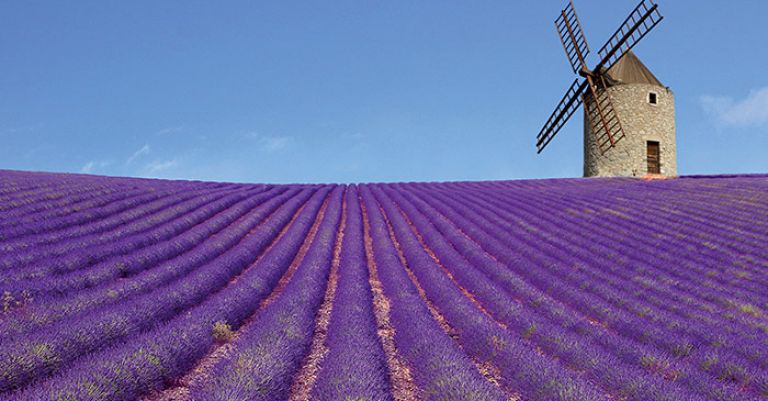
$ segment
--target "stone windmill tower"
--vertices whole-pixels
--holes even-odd
[[[672,91],[665,87],[637,57],[632,51],[628,51],[607,71],[606,78],[607,86],[605,90],[610,98],[625,135],[621,141],[617,141],[610,151],[601,151],[590,123],[596,116],[589,116],[587,111],[596,108],[585,108],[584,129],[584,176],[640,176],[648,174],[658,174],[668,176],[676,176],[676,155],[674,97]],[[589,97],[588,102],[595,102]]]
[[[676,175],[676,157],[674,103],[674,94],[659,81],[630,49],[663,19],[652,0],[641,0],[640,4],[633,10],[621,26],[598,52],[601,58],[596,67],[590,70],[586,65],[585,58],[590,51],[571,1],[554,23],[555,24],[573,70],[585,79],[580,82],[576,79],[537,136],[537,148],[540,153],[578,108],[584,103],[584,176],[643,176],[648,174],[670,176]]]

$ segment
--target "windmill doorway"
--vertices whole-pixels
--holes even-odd
[[[660,147],[658,141],[647,141],[647,172],[650,174],[660,174]]]

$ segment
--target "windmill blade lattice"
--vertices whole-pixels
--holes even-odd
[[[590,51],[585,37],[571,0],[568,6],[562,10],[560,15],[555,21],[555,25],[559,35],[568,59],[574,72],[577,73],[581,70],[586,67],[585,60]]]
[[[664,18],[658,10],[658,6],[651,0],[642,0],[617,30],[601,48],[598,52],[601,59],[594,71],[597,71],[603,68],[607,70],[625,53],[631,49]]]
[[[583,99],[582,95],[588,87],[586,79],[579,83],[579,79],[575,79],[561,100],[540,132],[537,136],[537,143],[538,153],[540,153],[569,119],[582,103]]]
[[[590,85],[591,90],[584,103],[587,117],[590,123],[595,142],[596,142],[601,153],[603,153],[612,147],[625,136],[618,116],[614,107],[609,93],[606,89],[604,77],[598,85]]]
[[[589,52],[589,48],[579,20],[576,13],[572,0],[566,6],[555,21],[555,26],[569,62],[574,72],[586,78],[580,84],[578,78],[573,82],[538,134],[536,142],[537,154],[542,151],[566,123],[581,104],[585,103],[585,118],[588,119],[601,153],[612,147],[624,137],[624,132],[608,92],[605,75],[610,67],[635,45],[663,19],[656,4],[651,0],[641,0],[603,47],[598,52],[602,59],[592,71],[587,67],[585,59]],[[590,100],[583,99],[584,93],[589,93]]]

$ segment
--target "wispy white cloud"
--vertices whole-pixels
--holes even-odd
[[[744,99],[736,100],[732,97],[707,95],[700,98],[700,103],[704,110],[713,116],[719,122],[727,125],[742,126],[755,126],[768,124],[768,86],[752,90]]]
[[[358,140],[366,138],[366,135],[360,132],[351,132],[342,134],[342,138],[349,139]]]
[[[256,131],[245,132],[244,137],[251,140],[255,140],[258,144],[261,150],[270,153],[283,150],[291,146],[295,141],[294,137],[286,135],[263,135]]]
[[[168,135],[182,132],[184,131],[184,127],[180,126],[171,126],[173,127],[168,127],[161,129],[156,132],[157,135]]]
[[[17,134],[30,133],[35,131],[43,125],[41,124],[34,124],[36,125],[16,126],[6,127],[0,128],[0,134]]]
[[[293,137],[289,136],[269,136],[267,137],[262,137],[259,141],[263,149],[269,152],[273,152],[285,149],[291,145],[293,141]]]
[[[93,172],[93,171],[95,167],[95,162],[93,161],[89,161],[85,165],[84,164],[80,170],[81,173],[85,173],[87,174]]]
[[[104,161],[97,161],[91,160],[93,161],[89,161],[82,166],[79,172],[85,174],[90,174],[95,172],[100,169],[101,169],[110,165],[110,162]]]
[[[133,161],[142,156],[150,153],[151,149],[149,145],[147,144],[146,144],[136,151],[126,160],[126,164],[131,164]]]
[[[180,164],[177,159],[173,159],[171,160],[167,160],[163,161],[161,160],[157,160],[147,163],[144,167],[144,172],[149,175],[160,173],[176,167]]]

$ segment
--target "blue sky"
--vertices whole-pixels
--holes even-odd
[[[535,154],[534,137],[573,78],[552,22],[566,1],[517,2],[503,1],[456,1],[211,2],[101,1],[5,1],[0,8],[0,168],[116,175],[249,182],[344,182],[477,180],[581,176],[582,161],[582,118],[579,112],[541,155]],[[768,50],[764,23],[768,1],[664,1],[659,2],[665,20],[635,48],[636,54],[676,95],[679,174],[768,173]],[[636,4],[636,0],[598,1],[576,0],[575,5],[594,53]]]

